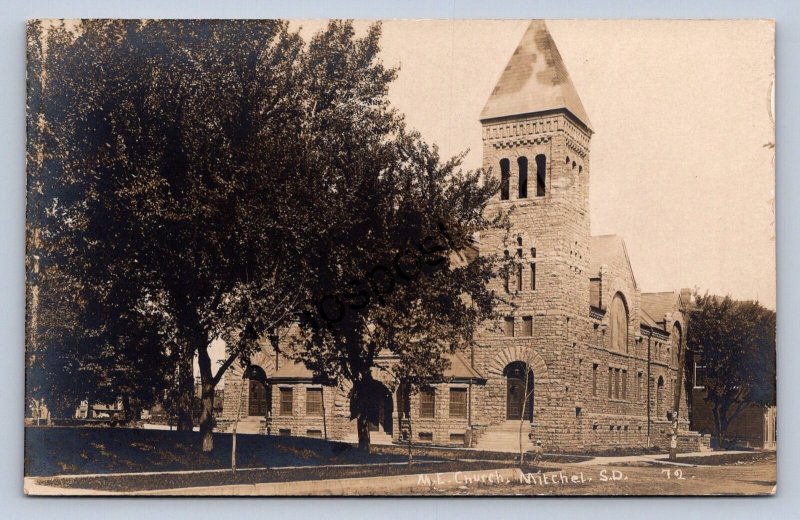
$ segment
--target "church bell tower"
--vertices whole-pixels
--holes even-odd
[[[480,251],[512,258],[513,267],[507,275],[492,282],[492,288],[512,303],[497,310],[505,315],[482,355],[483,370],[497,375],[496,389],[488,388],[489,395],[497,394],[497,408],[503,409],[504,384],[501,369],[515,357],[526,357],[532,351],[539,364],[535,378],[535,425],[547,428],[549,423],[561,430],[574,422],[580,407],[580,348],[585,342],[589,311],[589,257],[590,227],[588,201],[590,164],[589,149],[592,130],[588,117],[560,55],[544,21],[536,20],[530,24],[492,92],[480,116],[483,134],[483,164],[501,182],[501,189],[485,209],[490,217],[500,211],[509,213],[510,230],[494,230],[481,237]],[[507,397],[505,406],[511,407],[514,399]]]
[[[589,215],[588,206],[590,161],[589,146],[592,132],[589,119],[544,20],[531,22],[482,111],[484,168],[491,168],[501,187],[487,211],[510,210],[511,236],[500,237],[504,243],[493,245],[495,250],[515,257],[523,265],[521,281],[518,272],[512,272],[509,290],[522,301],[529,300],[538,310],[586,314],[588,306]]]

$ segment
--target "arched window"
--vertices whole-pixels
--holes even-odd
[[[545,155],[540,154],[535,157],[537,176],[537,196],[544,196],[546,189],[546,163],[547,161]]]
[[[510,163],[508,159],[501,159],[500,164],[501,175],[500,198],[502,200],[509,200],[509,185],[510,167]]]
[[[519,173],[518,196],[520,198],[527,198],[528,166],[528,161],[526,157],[519,157],[517,161],[518,163]]]
[[[628,340],[628,312],[626,304],[621,294],[617,293],[612,300],[610,308],[611,349],[622,352],[627,352]]]

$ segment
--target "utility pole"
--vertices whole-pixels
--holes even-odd
[[[674,398],[672,418],[672,436],[670,444],[669,460],[673,461],[677,460],[678,419],[683,381],[684,363],[685,365],[685,339],[684,341],[685,333],[682,329],[678,340],[677,373],[674,394]]]

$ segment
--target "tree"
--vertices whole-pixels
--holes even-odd
[[[700,354],[706,369],[705,385],[707,390],[706,400],[711,402],[717,442],[722,445],[729,425],[749,406],[767,406],[775,404],[775,391],[776,313],[753,301],[735,301],[728,297],[722,298],[708,294],[696,297],[695,306],[690,315],[690,325],[687,337],[687,348]]]
[[[459,167],[462,156],[441,162],[437,149],[426,145],[418,134],[406,130],[401,117],[390,107],[386,94],[396,71],[384,68],[378,59],[380,27],[374,24],[365,37],[356,40],[351,23],[333,21],[325,32],[317,34],[309,43],[307,67],[320,82],[311,82],[312,98],[318,101],[312,118],[304,170],[309,177],[309,196],[317,202],[312,228],[320,246],[309,251],[313,258],[309,263],[310,298],[300,317],[300,338],[294,345],[293,355],[326,381],[350,383],[350,415],[357,423],[359,449],[369,450],[368,411],[382,387],[376,378],[376,356],[392,354],[394,379],[409,384],[438,381],[448,364],[446,354],[471,345],[478,326],[493,313],[494,298],[486,284],[495,273],[495,258],[489,255],[458,262],[457,257],[473,248],[473,236],[493,224],[484,216],[484,207],[498,187],[485,172],[462,172]],[[336,106],[341,98],[347,99],[345,106]]]
[[[61,342],[40,343],[38,348],[53,351],[69,363],[118,383],[120,372],[110,373],[91,362],[98,356],[114,359],[145,359],[153,368],[171,359],[183,399],[179,414],[180,427],[191,428],[192,361],[196,355],[202,382],[200,427],[205,451],[212,449],[214,387],[237,357],[245,359],[257,348],[257,337],[286,320],[302,287],[297,276],[303,261],[302,246],[306,237],[304,206],[285,194],[297,192],[290,186],[305,180],[295,174],[307,103],[300,74],[301,38],[288,32],[286,23],[274,21],[99,21],[82,21],[77,28],[53,27],[47,32],[41,85],[30,120],[42,130],[33,150],[42,160],[29,162],[31,204],[30,227],[42,233],[35,251],[43,274],[60,270],[68,284],[55,292],[75,295],[74,348],[70,353]],[[122,314],[148,322],[168,356],[155,358],[142,349],[141,339],[115,334],[112,322]],[[227,357],[215,372],[207,350],[215,337],[227,340]],[[86,337],[93,336],[113,353],[106,354]],[[54,283],[53,278],[39,277],[40,286]]]
[[[38,259],[42,273],[63,273],[66,286],[52,293],[73,295],[75,313],[72,355],[57,342],[41,342],[37,349],[50,350],[101,380],[122,377],[93,359],[139,359],[171,365],[164,377],[178,385],[180,427],[191,428],[192,364],[196,356],[201,378],[201,428],[204,450],[212,449],[214,387],[236,358],[246,365],[261,337],[290,324],[299,302],[309,302],[328,318],[331,305],[346,301],[352,312],[321,327],[301,327],[310,336],[297,355],[319,374],[351,381],[353,414],[368,448],[367,410],[375,381],[371,372],[377,352],[387,350],[419,377],[434,377],[446,367],[445,352],[464,347],[493,307],[485,282],[492,276],[493,258],[483,257],[455,267],[448,256],[467,249],[474,234],[488,226],[482,207],[497,187],[484,172],[460,172],[460,156],[441,164],[436,150],[404,128],[402,117],[389,106],[386,95],[395,72],[378,61],[380,27],[374,25],[365,37],[356,40],[351,22],[332,22],[306,45],[280,21],[100,21],[49,28],[43,35],[40,84],[32,82],[30,123],[39,130],[30,147],[29,227],[42,237],[28,253]],[[157,356],[143,347],[146,338],[127,334],[112,322],[117,314],[156,333],[160,342]],[[225,339],[227,356],[215,371],[207,349],[217,338]],[[44,275],[37,280],[41,286],[56,282]]]

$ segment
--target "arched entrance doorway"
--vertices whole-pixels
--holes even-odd
[[[370,400],[368,412],[369,427],[370,431],[382,431],[390,435],[393,433],[393,404],[392,393],[383,384],[377,383],[375,386],[375,391],[374,398]]]
[[[271,389],[266,380],[266,375],[263,369],[256,365],[250,365],[245,372],[245,377],[248,381],[248,416],[266,417],[267,413],[271,410]]]
[[[507,420],[519,420],[524,418],[525,420],[532,421],[533,417],[534,391],[534,375],[531,369],[526,370],[526,364],[522,362],[517,361],[511,363],[504,368],[503,373],[506,379],[506,398]]]

